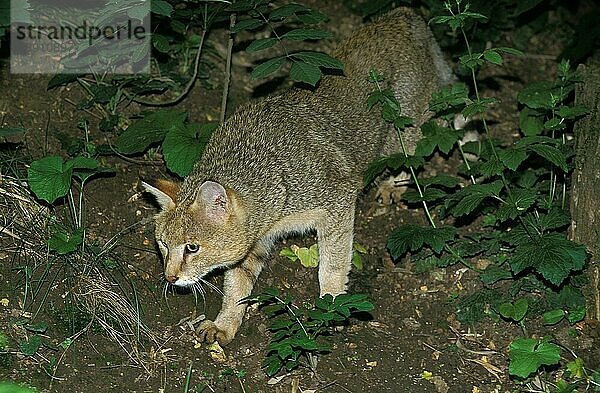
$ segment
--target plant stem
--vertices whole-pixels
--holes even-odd
[[[231,69],[232,55],[234,40],[234,35],[230,32],[227,51],[227,55],[225,69],[225,79],[224,84],[221,104],[220,123],[224,122],[226,114],[227,103],[231,76]],[[232,30],[235,25],[236,21],[236,14],[232,13],[230,16],[230,31]]]

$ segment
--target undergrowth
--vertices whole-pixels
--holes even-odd
[[[571,104],[575,86],[580,80],[579,75],[571,70],[567,60],[559,63],[557,80],[530,84],[516,96],[520,106],[520,137],[508,144],[497,139],[485,115],[498,99],[481,96],[477,71],[486,64],[501,65],[505,54],[520,56],[520,50],[504,47],[492,47],[479,52],[472,50],[464,28],[478,21],[487,21],[487,16],[471,11],[468,4],[458,0],[444,2],[446,14],[432,18],[431,23],[448,25],[464,41],[467,52],[459,58],[460,66],[467,70],[474,91],[470,95],[466,85],[461,83],[446,87],[432,97],[429,108],[438,117],[420,126],[424,137],[417,144],[414,155],[410,155],[404,146],[402,130],[413,122],[401,114],[400,107],[391,90],[385,87],[385,77],[372,70],[368,78],[376,87],[367,102],[371,110],[379,106],[383,118],[397,130],[402,152],[374,161],[365,174],[366,185],[384,170],[409,170],[414,186],[402,196],[407,203],[421,205],[430,226],[401,225],[388,236],[387,247],[395,260],[410,252],[412,261],[422,270],[461,264],[479,273],[484,290],[457,299],[457,317],[463,323],[472,324],[486,317],[517,324],[522,329],[523,337],[514,339],[509,349],[510,363],[509,372],[517,381],[524,381],[545,365],[556,365],[561,359],[561,349],[546,338],[530,338],[526,321],[543,315],[543,323],[553,325],[564,319],[571,325],[585,318],[585,300],[580,290],[586,281],[583,272],[587,258],[585,247],[568,240],[565,231],[570,222],[567,210],[567,188],[573,153],[569,137],[573,120],[587,113],[587,109]],[[428,158],[435,152],[447,157],[455,150],[463,160],[458,177],[445,174],[423,178],[421,169]],[[459,114],[478,127],[480,141],[461,144],[464,130],[453,128],[453,121]],[[480,222],[481,230],[466,232],[452,223],[471,223]]]

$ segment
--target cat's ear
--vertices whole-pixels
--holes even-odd
[[[195,204],[204,209],[206,216],[215,222],[222,223],[227,217],[230,207],[230,201],[225,189],[221,184],[213,181],[205,181],[199,188],[196,197]]]
[[[152,194],[156,199],[160,206],[162,210],[167,210],[175,207],[177,200],[177,196],[180,187],[179,184],[170,181],[168,180],[160,179],[155,181],[151,184],[145,181],[141,181],[141,185],[144,189],[146,191]]]

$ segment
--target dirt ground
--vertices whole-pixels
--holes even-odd
[[[164,166],[139,157],[132,160],[112,156],[101,159],[116,171],[114,176],[91,181],[86,191],[88,238],[102,245],[117,234],[121,240],[113,252],[120,268],[136,289],[143,322],[158,336],[157,345],[148,343],[141,350],[149,370],[133,362],[119,345],[97,329],[89,329],[75,340],[65,353],[58,346],[68,335],[57,316],[46,309],[31,324],[43,319],[49,326],[43,337],[44,344],[35,356],[28,357],[18,354],[16,341],[9,342],[14,351],[10,363],[0,365],[0,378],[26,382],[47,392],[183,392],[188,374],[190,391],[217,392],[457,392],[511,392],[519,387],[508,378],[508,343],[520,334],[519,328],[506,322],[486,320],[474,326],[463,326],[456,319],[454,297],[478,290],[482,286],[476,274],[458,266],[416,275],[410,261],[392,262],[385,248],[386,237],[399,224],[424,221],[422,212],[402,205],[382,206],[375,200],[375,190],[367,190],[360,198],[356,214],[356,241],[367,248],[363,269],[351,272],[350,292],[366,294],[376,307],[371,313],[351,319],[348,325],[334,331],[323,339],[332,347],[331,352],[319,357],[316,373],[304,367],[275,379],[269,379],[261,368],[269,338],[267,316],[251,306],[234,341],[224,349],[224,356],[215,356],[204,346],[198,346],[182,318],[204,314],[212,320],[220,308],[220,295],[207,287],[205,299],[188,294],[162,294],[162,267],[153,238],[153,224],[147,220],[157,211],[149,197],[140,195],[139,179],[169,176]],[[65,155],[56,136],[59,131],[78,137],[77,122],[84,113],[70,104],[82,98],[76,86],[46,91],[49,75],[12,76],[4,58],[0,70],[0,125],[22,126],[27,130],[24,139],[16,140],[27,157],[39,158],[45,153]],[[495,132],[511,135],[517,132],[516,92],[527,81],[552,78],[555,72],[552,58],[558,51],[532,41],[532,48],[541,48],[518,59],[509,57],[503,67],[485,72],[484,78],[497,82],[485,84],[484,94],[500,97],[503,101],[492,113]],[[276,254],[287,244],[312,244],[315,240],[310,238],[290,239],[277,246],[258,282],[255,294],[268,287],[275,287],[292,295],[298,304],[313,299],[318,293],[316,269],[309,269]],[[8,249],[0,250],[0,298],[9,300],[0,306],[0,330],[14,340],[23,300],[23,280]],[[533,321],[529,330],[549,336],[585,360],[587,367],[600,368],[598,328],[590,321],[575,325],[578,335],[574,338],[567,323],[545,328]],[[191,120],[201,122],[218,112],[220,89],[210,91],[197,86],[179,107],[188,111]],[[231,108],[251,98],[252,85],[244,67],[234,65],[233,71]],[[337,15],[331,28],[338,40],[361,21],[343,7],[329,4],[328,15]],[[65,293],[50,290],[47,304],[60,303]],[[103,141],[113,137],[96,130],[92,121],[92,140]],[[47,371],[51,357],[60,358],[53,374]],[[442,163],[432,162],[429,170],[446,170]],[[211,280],[220,287],[221,276]],[[122,290],[131,294],[131,287]],[[134,229],[121,233],[132,225]]]

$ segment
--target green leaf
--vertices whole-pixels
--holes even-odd
[[[296,261],[298,258],[298,256],[294,253],[290,247],[285,247],[280,251],[279,255],[287,258],[291,260],[292,261]]]
[[[191,124],[175,124],[171,126],[165,137],[162,147],[165,161],[168,169],[180,176],[184,177],[188,175],[201,155],[213,131],[217,128],[218,124],[214,123],[203,124],[205,125]]]
[[[247,52],[255,52],[270,48],[270,47],[274,46],[278,42],[277,38],[265,38],[263,39],[258,39],[252,42],[246,49]]]
[[[331,69],[336,69],[343,70],[344,67],[342,62],[324,53],[316,52],[305,51],[301,52],[292,53],[290,57],[298,59],[308,64],[320,67]]]
[[[488,49],[483,52],[483,57],[488,61],[493,64],[498,65],[502,65],[502,60],[503,62],[502,56],[494,49]]]
[[[538,370],[542,365],[552,365],[557,364],[560,360],[560,347],[552,343],[544,342],[540,342],[534,339],[521,338],[514,341],[510,344],[509,351],[509,356],[510,360],[509,367],[509,374],[517,376],[521,378],[526,378],[530,375]]]
[[[514,219],[528,210],[537,200],[537,189],[513,189],[512,193],[506,197],[505,202],[501,205],[496,214],[498,219],[501,221],[505,221],[508,219]]]
[[[529,147],[527,148],[536,153],[549,161],[555,165],[560,168],[565,172],[568,172],[568,166],[566,160],[566,155],[560,150],[556,147],[542,144],[535,144],[527,146]]]
[[[498,180],[491,183],[483,184],[472,184],[468,185],[450,197],[446,203],[446,208],[451,207],[451,213],[455,216],[459,216],[471,213],[487,198],[499,196],[500,190],[502,189],[503,185],[502,181]]]
[[[83,228],[80,228],[73,231],[70,231],[62,227],[54,226],[56,227],[51,228],[51,235],[48,240],[47,243],[50,249],[62,255],[74,252],[83,242]]]
[[[491,105],[499,102],[499,100],[494,98],[485,98],[474,101],[466,106],[461,112],[465,118],[472,118],[477,114],[482,113],[488,110],[491,106]]]
[[[439,112],[450,108],[464,105],[468,100],[468,89],[465,83],[456,83],[452,85],[444,87],[439,91],[432,93],[432,98],[429,103],[429,109],[434,112]]]
[[[527,159],[528,156],[525,148],[520,148],[512,146],[501,150],[498,153],[499,158],[504,165],[513,171],[516,171],[520,164]]]
[[[57,199],[66,195],[70,188],[71,183],[72,169],[65,167],[62,158],[57,156],[48,156],[32,162],[28,171],[28,182],[31,189],[37,197],[52,204]]]
[[[296,248],[298,249],[293,250],[296,255],[299,259],[301,263],[304,267],[318,267],[319,256],[317,244],[313,244],[310,248],[302,247]]]
[[[258,19],[247,19],[239,21],[235,24],[231,30],[231,33],[235,33],[239,32],[243,30],[251,30],[256,29],[264,25],[265,25],[266,22],[262,20]]]
[[[425,157],[431,155],[436,147],[445,154],[448,154],[451,149],[460,138],[460,132],[446,127],[442,127],[432,120],[425,123],[420,127],[423,134],[423,138],[418,143],[415,151],[415,155]]]
[[[48,83],[47,88],[47,90],[51,90],[57,87],[66,85],[70,83],[75,82],[78,78],[82,76],[81,74],[57,74],[52,77]]]
[[[420,184],[424,187],[428,187],[432,185],[436,185],[448,188],[453,188],[459,185],[461,181],[457,177],[445,174],[440,174],[435,176],[421,179]]]
[[[170,49],[171,49],[170,46],[168,38],[166,36],[158,34],[152,34],[152,43],[155,49],[156,48],[159,52],[164,53],[169,53]]]
[[[155,14],[164,16],[171,17],[171,16],[173,9],[172,5],[166,1],[162,0],[152,0],[151,3],[151,12]]]
[[[271,59],[263,63],[258,65],[251,73],[251,79],[254,80],[258,79],[263,78],[276,71],[285,63],[285,56],[275,58]]]
[[[586,257],[585,247],[577,244],[564,238],[561,234],[555,233],[549,233],[522,243],[517,246],[513,257],[509,262],[514,273],[517,274],[526,269],[531,269],[540,274],[554,285],[558,286],[569,276],[572,271],[579,271],[583,268]]]
[[[454,238],[456,233],[456,229],[452,227],[428,228],[410,224],[400,226],[389,235],[387,243],[387,247],[390,251],[392,258],[396,259],[403,255],[407,250],[416,251],[422,248],[425,243],[437,253],[440,253],[446,243]]]
[[[491,265],[493,266],[488,267],[484,272],[480,274],[480,278],[483,283],[487,285],[490,285],[499,281],[502,280],[512,279],[512,275],[510,271],[504,269],[496,265]]]
[[[554,100],[553,96],[554,92],[554,86],[553,82],[544,81],[538,82],[528,85],[519,92],[517,98],[519,102],[533,109],[552,109],[554,105]]]
[[[329,20],[328,19],[327,15],[319,11],[315,10],[311,10],[308,12],[297,13],[296,16],[299,21],[307,25],[316,24]]]
[[[526,106],[519,112],[519,126],[524,135],[529,136],[539,135],[544,129],[544,116],[537,111]]]
[[[523,52],[517,49],[509,47],[498,47],[493,49],[495,50],[495,51],[508,53],[517,56],[523,56],[524,54]],[[541,0],[533,0],[537,2],[543,1]]]
[[[46,332],[48,328],[48,324],[46,322],[42,321],[36,324],[31,324],[25,325],[25,329],[32,332],[37,333],[42,333]]]
[[[571,325],[581,321],[585,318],[586,312],[586,307],[584,306],[580,306],[582,307],[577,307],[569,310],[567,317],[569,322]]]
[[[19,344],[20,351],[26,356],[33,356],[38,350],[41,344],[41,337],[36,334],[32,336],[27,340],[21,341]]]
[[[298,4],[293,3],[289,4],[286,4],[280,7],[273,9],[269,15],[269,20],[274,21],[280,21],[298,12],[303,11],[310,11],[310,9],[305,6]]]
[[[322,29],[304,28],[300,28],[298,29],[294,29],[281,36],[282,39],[295,40],[317,40],[326,38],[330,38],[333,36],[331,32]]]
[[[300,61],[293,61],[293,63],[289,74],[292,79],[297,82],[301,82],[309,84],[313,86],[320,80],[321,76],[321,72],[319,67]]]
[[[119,136],[116,144],[119,151],[123,154],[131,154],[142,153],[152,144],[162,141],[165,137],[167,131],[174,127],[182,127],[188,114],[184,111],[159,110],[146,115],[141,119],[135,121]]]
[[[520,322],[524,317],[527,311],[528,307],[528,302],[526,298],[521,298],[513,303],[507,302],[508,303],[503,303],[498,306],[498,310],[500,314],[503,318],[512,320],[516,322]]]
[[[589,110],[585,106],[581,105],[576,105],[572,107],[568,106],[561,106],[556,112],[558,116],[568,119],[574,119],[578,117],[583,116],[589,113]]]
[[[552,325],[556,324],[562,320],[565,315],[564,311],[560,309],[556,309],[556,310],[549,311],[543,314],[543,321],[545,325]]]

